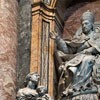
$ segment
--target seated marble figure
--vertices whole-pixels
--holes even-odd
[[[60,60],[58,60],[60,65],[59,67],[60,77],[59,81],[60,80],[64,77],[65,79],[63,83],[65,84],[65,90],[63,93],[63,95],[69,96],[69,95],[73,97],[77,95],[89,93],[95,93],[99,92],[99,87],[98,89],[100,82],[100,75],[99,71],[100,66],[99,62],[100,56],[99,57],[100,51],[100,33],[95,31],[94,23],[95,19],[94,13],[90,12],[91,11],[87,11],[85,12],[84,12],[81,18],[81,22],[82,26],[81,29],[81,33],[74,34],[76,35],[70,40],[63,40],[58,34],[54,32],[50,33],[50,37],[55,40],[57,47],[57,51],[55,52],[57,56]],[[94,85],[95,83],[96,82],[96,85]],[[95,73],[94,71],[95,69]],[[95,80],[96,78],[96,81]]]

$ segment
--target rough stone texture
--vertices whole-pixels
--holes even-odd
[[[62,21],[65,21],[65,13],[66,13],[68,7],[75,5],[74,5],[82,2],[93,2],[93,1],[97,1],[97,0],[57,0],[57,3],[56,3],[56,9],[57,9],[57,11]],[[99,0],[98,1],[99,1]]]
[[[16,53],[17,37],[17,16],[18,18],[17,13],[17,6],[18,8],[17,1],[15,0],[0,0],[0,100],[15,100],[16,92],[15,93],[16,85]]]
[[[95,94],[85,94],[87,95],[83,95],[77,96],[72,98],[72,100],[99,100],[97,95]]]
[[[18,41],[18,60],[17,64],[18,62],[17,75],[17,89],[18,89],[24,86],[23,84],[26,76],[29,72],[30,68],[30,49],[31,33],[31,0],[20,0],[19,3],[19,25],[18,30],[19,28]]]
[[[56,8],[59,15],[62,20],[63,22],[65,18],[64,15],[66,11],[68,6],[73,0],[57,0]]]
[[[74,5],[66,10],[65,16],[66,18],[64,30],[63,35],[64,38],[72,38],[73,34],[75,34],[75,33],[80,26],[80,18],[83,12],[87,11],[88,10],[89,10],[95,13],[96,19],[96,21],[100,21],[100,1],[98,0],[97,1],[95,0],[95,2],[85,2]]]

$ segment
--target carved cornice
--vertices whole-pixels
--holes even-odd
[[[54,6],[53,8],[54,4],[52,3],[57,3],[55,1],[57,0],[55,0],[51,2],[52,6],[46,5],[48,4],[46,4],[42,1],[34,2],[32,5],[32,16],[34,16],[38,14],[39,14],[44,18],[48,20],[54,20],[57,26],[62,30],[63,28],[63,22],[59,16],[59,14],[58,14],[56,9]]]
[[[54,14],[55,8],[56,7],[53,7],[49,6],[42,1],[38,2],[36,2],[32,4],[32,9],[33,9],[37,7],[41,7],[38,9],[43,8],[45,10],[47,10],[49,12],[53,12]],[[32,11],[33,11],[34,10],[32,10]]]
[[[50,7],[53,7],[54,8],[56,4],[57,0],[50,0],[50,4],[45,2],[47,1],[45,0],[35,0],[33,1],[34,5],[36,3],[42,2],[46,5]]]

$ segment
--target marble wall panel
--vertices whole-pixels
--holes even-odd
[[[18,18],[17,13],[17,6],[18,8],[17,1],[15,0],[0,0],[0,100],[15,100],[16,96],[16,66],[17,68],[16,61],[16,54],[17,38],[17,16]]]

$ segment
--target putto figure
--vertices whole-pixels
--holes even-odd
[[[36,99],[39,100],[54,100],[52,99],[51,98],[47,92],[48,92],[47,89],[47,87],[43,86],[39,86],[37,89],[38,95],[39,93],[39,98]]]
[[[99,93],[99,87],[98,89],[100,82],[100,72],[99,74],[100,68],[99,70],[100,63],[97,61],[100,59],[100,55],[99,57],[100,51],[100,33],[96,33],[94,25],[95,17],[93,13],[89,11],[85,11],[87,12],[84,12],[81,18],[81,22],[82,26],[81,29],[81,33],[78,32],[73,38],[73,39],[69,41],[67,40],[63,40],[60,36],[55,33],[54,32],[50,33],[50,37],[55,40],[57,47],[57,51],[55,52],[57,56],[58,57],[56,57],[60,64],[59,69],[60,74],[60,78],[59,81],[63,79],[61,78],[64,78],[64,82],[61,83],[65,85],[64,90],[62,94],[62,99],[65,100],[69,98],[71,98],[71,99],[78,96],[78,95],[89,94],[95,94]],[[88,99],[91,97],[85,97],[86,100],[97,100],[97,95],[92,95],[91,99]],[[85,100],[80,97],[74,99]],[[60,87],[59,85],[59,89],[60,91]],[[97,76],[99,78],[96,78]],[[97,63],[98,62],[98,65]],[[96,82],[95,80],[96,79]]]
[[[50,98],[49,94],[47,94],[48,90],[47,92],[47,87],[43,86],[38,86],[39,81],[39,77],[38,73],[31,73],[27,75],[26,78],[25,83],[26,87],[21,89],[19,89],[19,91],[17,93],[17,100],[51,100],[51,96]]]
[[[17,94],[17,100],[36,100],[39,96],[36,90],[36,89],[38,85],[39,80],[39,76],[38,73],[30,73],[32,74],[28,74],[26,77],[26,82],[25,80],[26,86],[26,87],[22,89],[19,89],[18,93]]]

